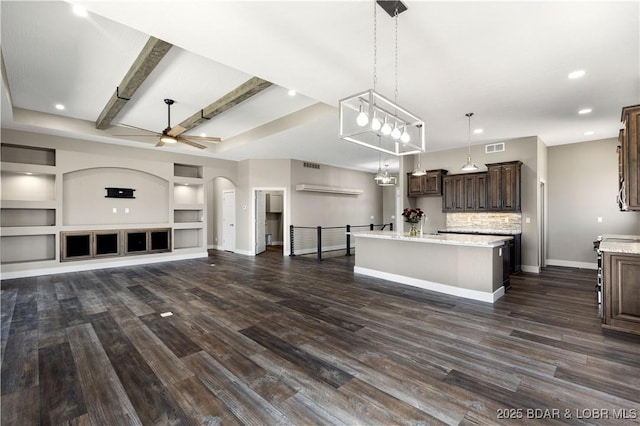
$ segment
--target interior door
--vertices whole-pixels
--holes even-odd
[[[222,246],[223,250],[234,252],[236,245],[236,234],[235,223],[236,209],[235,190],[225,190],[223,193],[223,239]]]
[[[255,227],[256,255],[266,251],[266,191],[256,190],[255,193],[255,221],[256,225]]]

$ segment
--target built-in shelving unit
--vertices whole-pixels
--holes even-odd
[[[55,272],[59,268],[64,271],[96,267],[107,267],[111,264],[146,263],[143,255],[150,255],[151,263],[159,258],[182,258],[206,254],[206,187],[203,176],[203,166],[175,163],[172,171],[152,162],[140,166],[126,161],[120,166],[117,158],[110,159],[88,156],[86,162],[78,161],[71,153],[36,146],[1,143],[0,196],[0,260],[3,278],[37,275]]]
[[[204,194],[205,186],[203,180],[203,170],[202,166],[174,163],[173,209],[174,231],[174,250],[198,248],[203,246],[204,230],[204,213],[205,209],[204,198]]]
[[[0,145],[2,162],[2,170],[0,178],[2,199],[1,218],[1,246],[2,250],[0,261],[2,265],[56,260],[57,188],[56,169],[56,151],[52,149],[6,144]]]

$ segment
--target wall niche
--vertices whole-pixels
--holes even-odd
[[[64,174],[63,179],[63,226],[86,225],[148,224],[169,223],[169,211],[170,187],[168,181],[152,174],[131,169],[102,167],[75,171]],[[105,197],[105,188],[135,188],[135,198],[115,198]]]

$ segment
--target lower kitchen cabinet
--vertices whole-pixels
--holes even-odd
[[[614,252],[604,252],[603,261],[603,327],[610,329],[640,334],[640,255]]]

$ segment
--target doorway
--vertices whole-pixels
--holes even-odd
[[[262,188],[254,190],[255,226],[254,240],[255,244],[255,255],[259,254],[265,251],[279,251],[284,254],[286,245],[285,242],[287,235],[284,231],[286,226],[285,222],[286,218],[285,213],[285,188]]]

